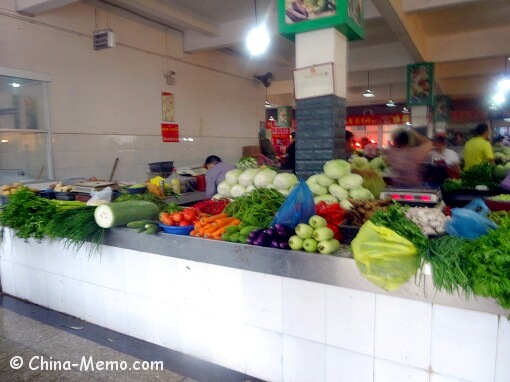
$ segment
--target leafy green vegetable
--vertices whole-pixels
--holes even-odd
[[[425,250],[426,252],[427,238],[421,231],[419,226],[405,217],[406,208],[395,202],[385,210],[377,210],[370,219],[371,222],[377,226],[383,226],[394,231],[414,244],[419,255],[422,255]]]
[[[39,240],[43,239],[45,228],[56,212],[58,207],[48,199],[38,197],[35,193],[24,187],[12,194],[9,198],[9,203],[4,206],[0,214],[0,225],[13,229],[15,233],[16,237],[24,239],[33,238]]]
[[[157,205],[160,211],[164,211],[168,207],[168,203],[152,193],[147,192],[140,194],[122,194],[114,200],[114,202],[133,201],[133,200],[138,201],[142,200],[143,201],[148,201],[153,203]]]
[[[463,188],[474,188],[478,185],[485,185],[490,188],[498,187],[499,182],[494,175],[495,165],[487,162],[485,162],[480,164],[472,166],[465,170],[461,172],[461,180]]]
[[[460,179],[446,179],[443,183],[443,188],[446,192],[457,191],[463,189],[462,182]]]

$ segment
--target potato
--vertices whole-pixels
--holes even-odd
[[[22,183],[18,182],[16,182],[12,184],[12,187],[16,188],[22,185]]]
[[[3,196],[10,196],[11,194],[11,192],[9,191],[3,191]]]

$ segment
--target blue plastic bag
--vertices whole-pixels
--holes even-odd
[[[310,217],[315,214],[315,206],[312,192],[309,187],[303,179],[300,179],[299,183],[294,187],[287,197],[284,203],[276,213],[271,225],[280,224],[293,229],[298,223],[308,223]]]
[[[455,208],[451,209],[452,215],[451,219],[445,224],[445,231],[451,235],[470,239],[474,239],[487,234],[490,229],[494,229],[498,227],[494,222],[487,217],[490,210],[482,199],[476,198],[463,208]]]

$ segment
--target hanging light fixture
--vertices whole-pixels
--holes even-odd
[[[369,71],[367,71],[367,89],[363,94],[363,96],[368,98],[375,97],[375,95],[370,89],[370,80]]]
[[[256,0],[254,0],[255,18],[255,26],[248,34],[246,41],[247,47],[251,55],[255,56],[261,54],[265,52],[270,42],[269,34],[265,24],[261,23],[259,26],[257,15],[257,9]]]
[[[392,86],[390,83],[389,87],[390,85],[389,92],[389,100],[386,104],[386,106],[391,107],[395,107],[396,105],[392,99],[391,94],[391,90]]]
[[[409,114],[410,112],[409,110],[405,105],[401,111],[401,113],[405,114]]]

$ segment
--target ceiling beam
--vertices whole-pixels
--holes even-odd
[[[106,3],[110,3],[120,8],[124,9],[161,24],[183,31],[192,30],[210,36],[218,36],[220,33],[220,25],[206,20],[192,14],[168,5],[167,3],[156,0],[107,0]]]
[[[433,10],[437,10],[442,8],[446,8],[454,6],[463,5],[467,3],[471,3],[481,1],[479,0],[426,0],[428,1],[420,0],[403,0],[402,5],[402,9],[404,13],[420,12]]]
[[[28,15],[33,16],[67,5],[79,1],[77,0],[16,0],[16,9],[19,13]]]

